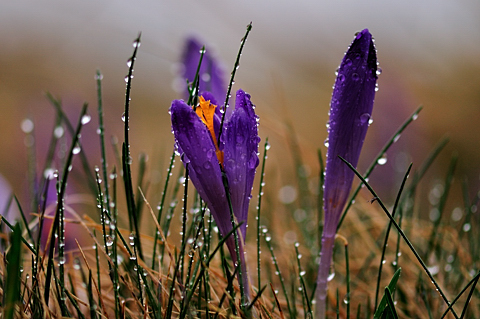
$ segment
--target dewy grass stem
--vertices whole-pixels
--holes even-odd
[[[389,235],[391,228],[392,223],[390,220],[386,231],[384,243],[380,260],[379,269],[377,279],[377,284],[376,288],[375,301],[374,312],[376,311],[378,303],[378,296],[380,287],[380,283],[384,261]],[[402,183],[398,192],[392,212],[392,218],[394,218],[397,211],[401,196],[403,192],[409,173],[411,169],[412,165],[410,165],[402,181]],[[398,258],[398,253],[397,256]]]
[[[252,22],[250,22],[247,26],[245,35],[244,36],[241,40],[240,48],[239,48],[233,70],[232,70],[229,84],[223,108],[223,112],[219,130],[217,143],[220,145],[221,140],[220,138],[222,134],[224,122],[225,120],[232,87],[234,83],[234,80],[236,72],[239,67],[240,63],[240,58],[242,54],[243,48],[245,44],[249,34],[252,28]]]
[[[105,205],[107,210],[110,211],[110,204],[109,185],[107,177],[107,161],[105,147],[104,126],[103,117],[103,110],[102,87],[102,82],[103,76],[98,69],[95,76],[97,88],[97,93],[98,115],[98,130],[100,141],[101,158],[102,166],[103,180],[105,181],[104,185],[105,193]]]
[[[173,167],[175,160],[175,152],[173,152],[170,158],[169,168],[168,166],[166,178],[162,193],[161,199],[159,204],[158,211],[157,221],[160,225],[160,222],[162,215],[164,207],[167,190],[172,172]],[[155,233],[153,245],[152,260],[152,264],[151,268],[155,270],[157,244],[159,233],[159,229],[155,231]],[[164,245],[166,244],[165,242]]]
[[[44,294],[45,296],[45,303],[48,304],[49,300],[50,289],[53,267],[55,241],[54,236],[59,227],[59,223],[64,223],[60,219],[61,215],[61,211],[63,211],[63,201],[65,197],[65,193],[67,181],[73,159],[74,151],[78,146],[78,141],[83,124],[83,119],[87,111],[88,104],[84,104],[80,115],[75,133],[73,134],[73,138],[63,172],[61,179],[58,195],[58,203],[50,234],[50,242],[48,260],[46,279]],[[60,281],[63,283],[62,279],[63,273],[60,273]]]
[[[267,137],[266,139],[264,147],[264,152],[262,161],[262,165],[260,177],[260,182],[258,199],[257,212],[257,218],[256,216],[257,222],[257,268],[258,284],[257,289],[260,289],[261,285],[261,245],[260,241],[261,233],[260,227],[261,229],[260,217],[262,197],[263,197],[263,192],[265,172],[265,165],[267,157],[267,151],[269,150],[270,146],[269,142]]]

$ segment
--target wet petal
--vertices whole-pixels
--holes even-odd
[[[172,126],[176,141],[184,162],[189,163],[188,167],[191,180],[197,190],[202,198],[206,203],[214,217],[221,234],[226,234],[232,229],[229,210],[222,179],[222,174],[215,150],[215,147],[210,134],[206,127],[192,108],[183,101],[179,100],[174,100],[170,109],[171,115]]]
[[[255,173],[256,168],[259,162],[257,153],[259,140],[257,128],[257,117],[254,111],[254,106],[250,100],[250,95],[246,94],[243,90],[238,90],[236,98],[236,106],[222,136],[222,140],[224,144],[224,154],[225,158],[224,165],[225,173],[228,179],[231,196],[232,204],[238,222],[245,222],[241,227],[243,238],[245,238],[248,210]]]
[[[215,101],[211,102],[217,105],[225,100],[227,87],[225,79],[225,73],[223,68],[217,59],[212,54],[208,48],[206,48],[199,74],[200,78],[199,89],[200,92],[209,91],[215,97]],[[187,39],[182,60],[184,65],[184,70],[183,77],[189,80],[189,82],[193,82],[197,70],[200,57],[200,50],[202,49],[203,43],[192,37]],[[185,99],[188,99],[188,91],[186,91]]]
[[[340,66],[332,95],[329,126],[327,161],[325,180],[324,205],[325,213],[325,225],[324,232],[329,233],[335,233],[338,221],[350,191],[354,174],[338,157],[339,155],[356,167],[371,117],[375,93],[377,64],[376,53],[371,34],[366,29],[358,33],[344,57]]]

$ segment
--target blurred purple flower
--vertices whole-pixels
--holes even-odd
[[[203,93],[207,91],[213,95],[212,103],[216,105],[224,100],[226,96],[226,90],[227,86],[225,80],[224,71],[220,64],[213,56],[210,51],[206,50],[201,65],[199,75],[199,92]],[[193,83],[197,70],[200,57],[200,52],[203,46],[197,39],[191,37],[187,39],[182,59],[184,66],[182,74],[182,78],[187,80],[191,83]],[[185,99],[188,100],[189,94],[188,90],[185,90]]]
[[[375,93],[377,74],[377,64],[376,51],[371,34],[367,28],[358,33],[345,55],[339,68],[331,100],[330,117],[328,132],[328,146],[324,188],[324,206],[325,218],[322,239],[322,246],[321,257],[317,280],[317,306],[319,318],[325,318],[325,303],[328,277],[337,225],[349,195],[354,175],[353,171],[337,157],[340,156],[356,167],[371,117]]]
[[[225,125],[218,145],[218,137],[221,118],[216,105],[205,99],[209,94],[200,95],[200,104],[195,110],[182,100],[174,100],[170,108],[172,125],[177,148],[181,155],[184,163],[188,165],[190,179],[209,208],[223,237],[232,230],[232,226],[229,205],[222,177],[225,176],[228,182],[228,188],[234,215],[238,223],[244,222],[240,227],[240,257],[242,262],[243,282],[248,296],[249,287],[243,248],[245,240],[248,209],[256,168],[259,162],[257,153],[259,140],[257,128],[257,117],[249,95],[242,90],[238,90],[236,94],[236,102],[235,109]],[[235,263],[237,259],[234,240],[232,236],[225,242]]]

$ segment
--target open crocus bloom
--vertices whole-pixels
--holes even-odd
[[[248,209],[255,172],[259,162],[257,153],[259,140],[257,128],[257,117],[249,95],[242,90],[237,90],[235,109],[224,126],[224,131],[220,134],[220,123],[221,119],[218,107],[211,102],[209,94],[204,94],[199,97],[200,104],[195,109],[188,105],[182,100],[173,100],[170,110],[172,126],[177,148],[181,155],[184,163],[188,165],[189,176],[192,182],[212,213],[220,232],[224,237],[232,228],[230,210],[225,187],[223,181],[223,176],[227,178],[229,195],[234,215],[238,223],[243,223],[240,227],[240,255],[244,276],[244,287],[248,292],[248,279],[246,275],[246,270],[243,247],[246,233],[246,225],[248,214]],[[233,238],[229,238],[226,243],[233,260],[237,260]]]
[[[350,192],[354,173],[339,157],[343,158],[356,167],[370,121],[374,100],[377,76],[377,62],[376,51],[372,37],[367,28],[358,33],[344,56],[339,69],[332,96],[330,108],[330,118],[328,132],[328,147],[324,186],[324,210],[325,218],[322,239],[321,257],[317,280],[317,312],[319,318],[325,318],[325,306],[327,283],[332,256],[334,240],[337,226]]]

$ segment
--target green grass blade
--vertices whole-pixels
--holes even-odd
[[[385,310],[389,304],[388,300],[387,293],[386,293],[381,300],[374,314],[374,319],[378,319],[383,317],[382,316]],[[394,291],[396,287],[396,285],[401,273],[401,268],[399,268],[395,273],[392,278],[390,282],[386,288],[386,290],[387,288],[389,293]]]
[[[375,303],[374,310],[376,310],[378,302],[378,297],[379,291],[382,272],[384,262],[385,258],[386,249],[390,232],[392,226],[392,222],[390,221],[387,227],[383,246],[381,255],[377,280],[375,299]],[[409,173],[412,167],[412,164],[410,164],[405,175],[403,179],[399,190],[397,194],[394,206],[392,212],[392,218],[394,218],[396,213],[399,206],[400,199],[402,195]]]
[[[396,312],[392,295],[391,291],[388,286],[386,287],[385,288],[385,296],[387,301],[389,314],[388,317],[394,319],[398,319],[398,315]]]
[[[261,211],[261,207],[263,195],[263,190],[265,183],[264,184],[265,170],[265,166],[267,157],[267,153],[270,148],[270,145],[268,141],[268,136],[265,141],[261,170],[260,178],[259,193],[258,197],[257,214],[256,218],[257,222],[257,275],[258,279],[257,287],[260,288],[261,286],[261,240],[260,242],[261,234],[261,223],[260,219]]]
[[[22,265],[22,231],[20,226],[18,223],[13,227],[13,231],[10,237],[10,246],[6,256],[7,270],[4,289],[3,290],[4,294],[3,314],[5,319],[12,319],[16,317],[16,305],[20,305],[21,301],[20,289],[22,280],[21,281]]]
[[[36,255],[37,253],[37,252],[32,245],[31,246],[29,242],[22,237],[20,239],[32,253]],[[9,222],[8,221],[4,216],[0,216],[1,219],[4,224],[13,231],[14,230],[14,226]]]
[[[87,183],[92,193],[96,193],[96,185],[94,175],[92,171],[89,163],[80,141],[76,140],[80,149],[79,155],[85,175],[87,179]],[[75,129],[66,115],[63,110],[60,102],[56,99],[49,93],[47,91],[46,95],[47,97],[55,108],[58,115],[65,124],[67,129],[72,137],[73,139],[77,133]],[[86,113],[81,115],[82,119]]]
[[[53,267],[54,258],[53,256],[54,252],[55,242],[53,234],[57,232],[60,223],[64,223],[60,219],[61,215],[61,211],[64,209],[63,205],[63,201],[65,197],[65,193],[67,181],[70,172],[74,154],[78,152],[78,139],[79,139],[81,130],[84,124],[84,116],[86,115],[88,104],[84,104],[78,121],[77,127],[74,134],[68,155],[63,172],[59,190],[58,193],[58,203],[56,213],[52,225],[51,234],[50,238],[53,238],[50,242],[45,287],[45,300],[47,305],[49,301],[50,285]],[[60,274],[60,280],[62,280],[62,274]]]
[[[268,233],[265,236],[265,241],[269,250],[271,255],[272,261],[275,267],[275,273],[278,277],[286,300],[287,306],[288,311],[291,318],[295,318],[294,314],[294,310],[292,308],[287,291],[285,286],[285,282],[279,267],[276,257],[274,253],[273,247],[271,243],[271,237]]]
[[[24,212],[18,199],[17,196],[14,196],[15,201],[18,209],[22,218],[22,220],[25,226],[25,228],[32,244],[33,246],[34,240],[31,230],[30,230],[28,222]]]
[[[243,49],[248,37],[250,31],[251,31],[252,27],[252,23],[249,23],[246,28],[246,32],[242,39],[241,38],[241,42],[239,50],[237,54],[236,60],[232,71],[230,81],[228,87],[224,105],[223,108],[223,113],[220,125],[218,136],[218,145],[220,145],[221,141],[220,139],[223,129],[225,118],[229,104],[228,104],[231,94],[231,90],[234,83],[235,74],[239,67],[240,63],[240,58],[242,54]]]
[[[133,43],[134,50],[132,56],[127,60],[128,74],[125,79],[126,83],[125,106],[124,113],[122,117],[124,124],[124,142],[122,148],[122,158],[123,176],[125,187],[126,197],[130,223],[130,230],[135,232],[135,245],[137,249],[139,257],[143,260],[143,253],[138,224],[139,224],[133,191],[133,186],[131,169],[132,158],[130,152],[129,129],[129,118],[131,95],[131,90],[134,66],[138,50],[141,43],[140,41],[141,35],[140,33]]]
[[[313,311],[312,313],[311,303],[310,299],[306,290],[306,287],[304,279],[305,272],[302,268],[301,265],[300,260],[302,256],[299,252],[298,248],[300,243],[296,242],[294,246],[295,246],[295,252],[297,257],[298,277],[300,282],[300,286],[301,290],[302,300],[304,304],[305,319],[314,317],[313,316]]]
[[[168,166],[166,178],[162,193],[160,202],[158,206],[158,210],[157,221],[160,224],[164,208],[166,195],[168,187],[172,173],[173,166],[175,161],[175,152],[173,152],[170,158],[169,168]],[[154,269],[157,261],[156,255],[158,238],[159,236],[159,230],[156,230],[155,233],[153,245],[152,260],[152,264],[151,268]]]
[[[346,305],[346,318],[349,319],[350,317],[350,274],[349,259],[348,246],[348,242],[345,242],[345,256],[346,266],[345,264],[346,270],[346,296],[344,300],[344,302]]]
[[[99,135],[100,141],[101,160],[102,166],[103,180],[105,181],[104,185],[105,199],[106,208],[110,213],[110,198],[107,168],[107,161],[105,144],[104,123],[103,119],[104,119],[103,103],[102,92],[102,82],[103,76],[99,70],[97,70],[95,75],[97,91],[98,116],[98,129],[97,131]]]
[[[438,230],[438,228],[440,225],[448,196],[450,190],[452,185],[456,166],[458,158],[455,154],[451,160],[446,176],[444,184],[444,190],[440,198],[438,206],[438,217],[433,223],[433,228],[431,233],[429,237],[428,247],[425,253],[425,259],[433,251],[436,241]]]
[[[453,306],[460,298],[470,285],[472,285],[472,288],[470,292],[473,292],[476,284],[480,278],[480,272],[478,272],[475,276],[475,277],[470,280],[467,284],[457,295],[452,301],[451,303],[440,318],[441,319],[445,318],[448,313]],[[466,303],[465,307],[469,304],[467,303]]]

